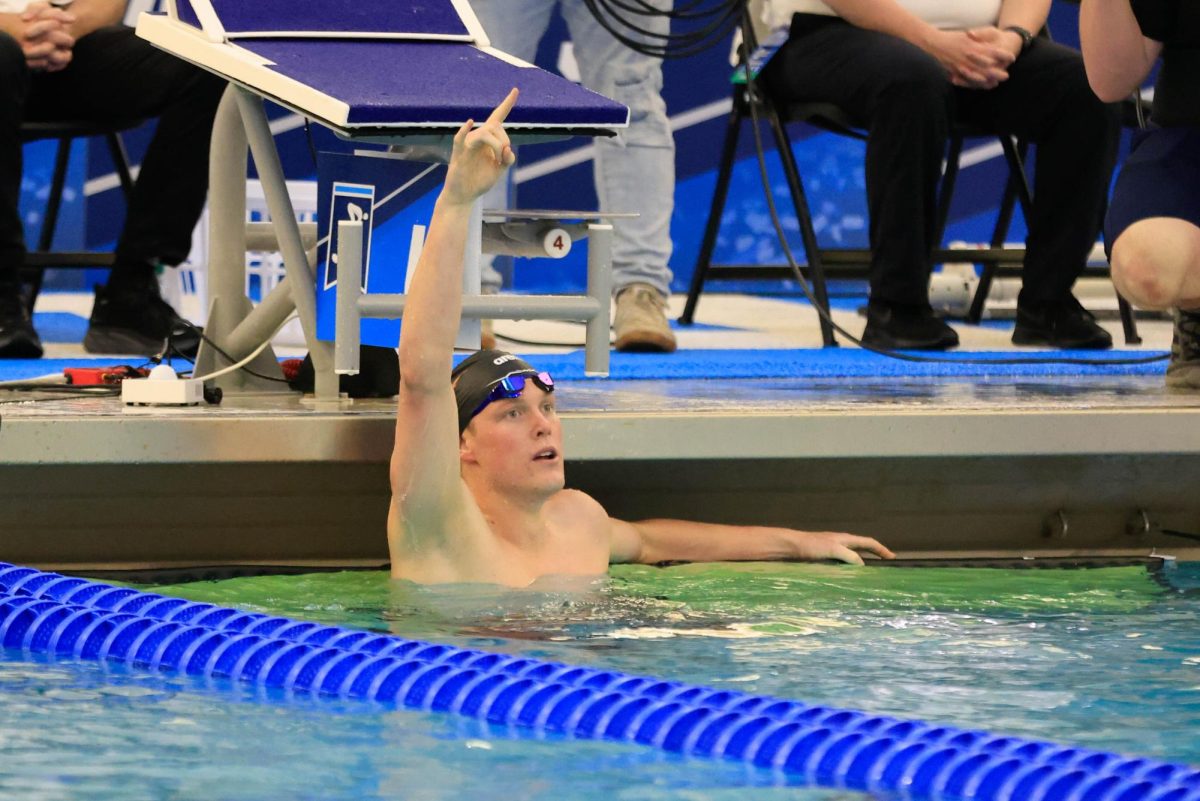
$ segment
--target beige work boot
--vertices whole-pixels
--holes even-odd
[[[1166,385],[1172,389],[1200,390],[1200,310],[1187,310],[1177,309],[1175,313],[1175,324],[1170,361],[1166,373]]]
[[[666,300],[654,287],[644,283],[631,283],[617,294],[614,324],[616,350],[628,352],[674,352],[677,346],[675,337],[666,318]]]

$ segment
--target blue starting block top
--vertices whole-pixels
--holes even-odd
[[[358,0],[352,3],[333,2],[307,3],[294,0],[208,0],[228,39],[250,37],[325,36],[379,36],[389,38],[450,38],[474,42],[478,33],[469,29],[467,20],[475,21],[468,9],[450,0],[422,0],[418,2],[398,2],[394,0]],[[191,0],[176,0],[178,21],[202,29],[203,23]]]
[[[628,108],[561,77],[491,48],[481,26],[464,0],[172,0],[167,14],[142,14],[137,34],[159,47],[325,125],[346,138],[424,133],[453,133],[468,119],[483,120],[513,86],[522,96],[505,123],[512,131],[604,135],[628,124]]]
[[[458,126],[468,119],[482,120],[514,85],[521,90],[520,100],[509,115],[505,126],[571,125],[583,127],[624,126],[628,109],[546,71],[517,64],[469,44],[446,42],[365,40],[357,41],[240,40],[239,46],[270,61],[273,72],[345,101],[349,108],[346,125],[381,126],[401,124]],[[388,65],[385,71],[376,67],[384,62]]]

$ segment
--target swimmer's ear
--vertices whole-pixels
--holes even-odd
[[[468,441],[467,431],[464,431],[460,436],[459,446],[460,462],[473,463],[477,461],[471,445]]]

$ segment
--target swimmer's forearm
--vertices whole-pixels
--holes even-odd
[[[639,536],[639,546],[632,561],[644,564],[653,564],[670,561],[708,562],[721,561],[833,560],[861,564],[860,552],[870,553],[881,558],[894,558],[894,553],[872,538],[840,532],[809,532],[785,528],[710,524],[678,520],[647,520],[631,524]]]
[[[669,561],[707,562],[714,561],[769,561],[795,558],[793,545],[782,529],[712,524],[680,520],[656,519],[632,523],[641,536],[641,549],[636,561],[645,565]]]
[[[463,260],[472,205],[454,201],[442,196],[437,201],[424,246],[411,282],[401,332],[399,357],[401,378],[408,389],[444,389],[461,316]]]

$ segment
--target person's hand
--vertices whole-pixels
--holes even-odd
[[[470,204],[494,186],[516,159],[503,124],[518,98],[518,91],[515,87],[481,126],[474,127],[474,120],[468,120],[455,135],[451,157],[442,196],[453,203]]]
[[[894,553],[874,538],[839,532],[805,532],[797,531],[792,533],[791,539],[796,552],[794,558],[809,561],[818,561],[832,559],[856,565],[863,565],[863,560],[859,552],[869,553],[884,559],[895,559]]]
[[[957,86],[981,89],[992,89],[1008,78],[1007,68],[1015,59],[1015,53],[991,41],[981,41],[974,39],[969,31],[944,31],[938,30],[930,40],[927,49],[946,70],[952,83]]]
[[[995,46],[1003,49],[1011,55],[1010,64],[1020,56],[1024,46],[1024,41],[1021,35],[1011,30],[1002,30],[992,25],[966,31],[967,35],[974,41]]]
[[[69,32],[69,26],[75,22],[75,15],[41,1],[27,7],[20,17],[23,26],[18,38],[28,66],[32,70],[54,72],[64,68],[71,62],[75,40]]]

